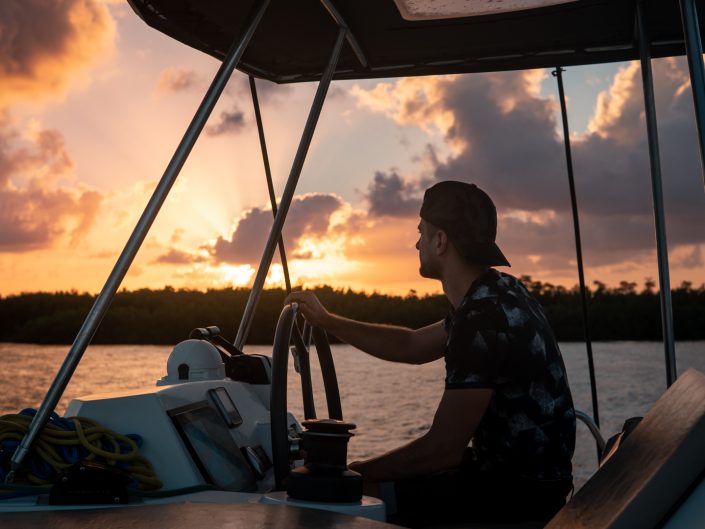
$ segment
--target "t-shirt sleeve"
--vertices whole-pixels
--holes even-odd
[[[453,330],[445,353],[446,371],[445,389],[480,388],[495,388],[500,377],[506,351],[506,319],[497,304],[493,303],[473,309],[453,324]]]

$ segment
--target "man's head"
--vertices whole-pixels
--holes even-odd
[[[421,273],[424,277],[437,277],[436,265],[423,244],[431,244],[431,238],[424,241],[424,237],[437,237],[439,229],[445,233],[462,258],[469,264],[477,266],[511,266],[496,244],[497,218],[495,206],[489,196],[473,184],[455,181],[444,181],[436,184],[426,190],[420,213],[422,220],[419,226],[421,234],[417,247],[420,253]]]

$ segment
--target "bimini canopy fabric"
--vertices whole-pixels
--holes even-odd
[[[367,61],[364,67],[349,44],[345,44],[334,79],[353,79],[522,69],[587,64],[637,59],[636,32],[636,0],[580,0],[532,9],[456,18],[406,20],[394,0],[330,0],[356,39]],[[337,25],[320,0],[272,0],[239,66],[243,72],[280,83],[317,80],[324,68],[337,33]],[[221,60],[242,31],[259,0],[128,0],[133,9],[153,28]],[[684,54],[683,34],[678,0],[646,0],[642,3],[653,57]],[[704,22],[705,0],[697,0],[701,28]]]

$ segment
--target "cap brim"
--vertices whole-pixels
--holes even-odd
[[[498,246],[494,242],[488,243],[476,243],[466,243],[459,250],[465,258],[474,263],[487,266],[504,266],[511,267],[511,265]]]

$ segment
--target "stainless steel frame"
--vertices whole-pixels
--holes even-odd
[[[686,49],[689,67],[692,91],[694,102],[700,152],[702,176],[705,180],[705,67],[703,63],[703,50],[695,0],[680,0],[681,15],[683,24]]]
[[[575,410],[575,414],[577,419],[583,422],[588,428],[590,432],[595,440],[600,455],[604,453],[606,445],[605,439],[602,435],[598,425],[592,419],[589,415],[584,412],[579,410]]]
[[[578,209],[574,178],[568,119],[562,75],[563,68],[557,67],[553,73],[557,80],[559,92],[566,159],[572,210],[574,234],[581,300],[584,332],[587,352],[594,422],[599,428],[599,412],[594,361],[589,323],[589,316],[587,298],[587,290],[585,284],[580,230]],[[601,450],[598,446],[598,458]]]
[[[282,231],[285,219],[292,201],[293,197],[313,135],[330,84],[348,31],[345,27],[340,27],[330,58],[317,89],[299,144],[274,222],[271,229],[243,315],[239,326],[234,344],[238,349],[242,350],[247,339],[256,309],[272,259],[274,251]]]
[[[350,31],[347,24],[331,0],[321,0],[322,4],[338,25],[338,26],[347,30],[346,35],[346,39],[356,56],[361,65],[366,68],[369,67],[368,61],[352,31]]]
[[[100,293],[89,312],[75,340],[29,428],[27,433],[13,455],[11,462],[11,469],[6,478],[6,482],[11,483],[17,470],[56,406],[92,338],[159,211],[213,109],[253,35],[269,4],[269,0],[261,0],[241,38],[232,46],[204,97],[155,190]]]
[[[268,190],[272,212],[275,218],[278,210],[269,160],[259,102],[257,94],[255,79],[249,75],[249,82],[255,115],[263,161]],[[278,243],[280,258],[282,264],[286,289],[289,294],[291,291],[291,284],[284,243],[282,235],[280,233]]]
[[[643,5],[641,1],[637,5],[637,27],[644,97],[645,117],[647,129],[650,163],[658,265],[661,312],[666,369],[667,386],[670,387],[677,377],[675,353],[672,299],[671,294],[664,208],[663,199],[659,145],[651,64],[650,46],[644,23]]]

